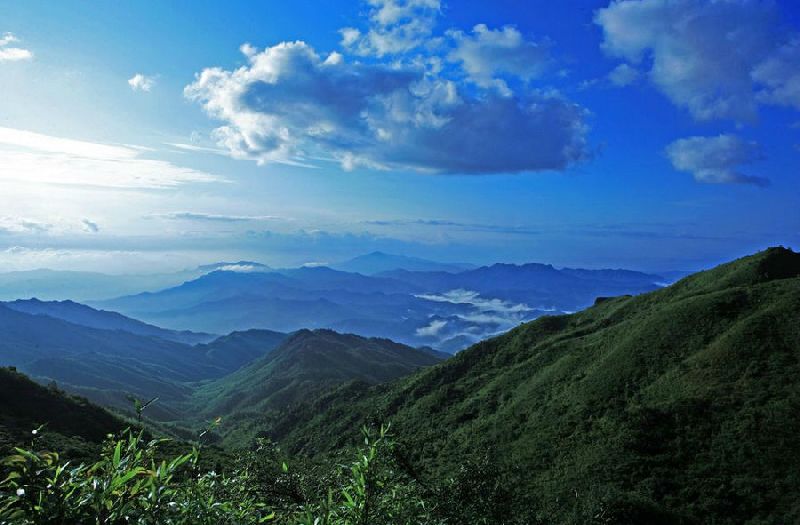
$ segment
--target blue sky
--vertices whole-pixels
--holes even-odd
[[[42,267],[115,271],[161,271],[224,259],[254,259],[276,266],[335,261],[374,250],[474,263],[538,261],[585,267],[620,266],[650,270],[695,269],[775,244],[800,245],[800,11],[793,2],[669,0],[441,2],[437,0],[398,0],[290,2],[109,2],[0,1],[0,263],[7,269]]]

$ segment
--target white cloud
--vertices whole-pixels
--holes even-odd
[[[635,68],[627,64],[623,63],[614,68],[608,75],[608,80],[613,86],[622,87],[630,85],[636,82],[641,76],[640,72]]]
[[[680,139],[670,144],[666,149],[666,154],[671,161],[675,169],[692,173],[696,181],[706,183],[745,183],[765,186],[769,184],[768,179],[762,177],[743,174],[740,168],[763,158],[761,148],[757,143],[744,140],[734,135],[725,134],[714,137],[704,137],[698,136]]]
[[[186,151],[198,153],[208,153],[220,155],[227,155],[227,153],[224,149],[206,147],[193,144],[177,143],[166,143],[164,144],[176,148],[176,149]]]
[[[649,68],[648,75],[653,84],[677,106],[687,109],[696,120],[727,119],[743,122],[755,120],[758,103],[754,81],[766,83],[773,98],[786,104],[786,95],[780,94],[792,76],[785,66],[760,66],[776,49],[784,37],[773,2],[719,0],[619,0],[596,12],[595,22],[602,27],[604,34],[603,49],[610,55]]]
[[[9,45],[19,41],[15,35],[11,33],[4,33],[0,38],[0,63],[7,62],[30,60],[33,58],[33,54],[30,50]]]
[[[264,272],[265,268],[262,266],[258,266],[250,264],[228,264],[216,268],[216,270],[221,271],[233,272],[240,273],[247,273]]]
[[[510,95],[510,90],[506,82],[502,79],[500,75],[510,75],[527,81],[537,76],[544,70],[550,59],[549,46],[524,39],[521,33],[514,27],[506,26],[501,29],[493,30],[482,24],[474,26],[471,35],[455,30],[448,31],[448,36],[452,39],[454,47],[447,57],[450,61],[460,63],[471,80],[483,87],[496,86],[503,94]]]
[[[48,223],[21,217],[0,216],[0,233],[8,234],[9,233],[44,233],[52,229],[52,225]]]
[[[800,37],[795,37],[793,40],[780,48],[769,58],[755,68],[752,77],[765,87],[758,94],[758,100],[767,103],[790,106],[800,111]]]
[[[150,92],[155,85],[156,81],[155,77],[151,76],[147,76],[140,73],[137,73],[131,78],[127,81],[132,90],[135,91]]]
[[[445,302],[455,304],[471,305],[482,312],[511,313],[523,313],[533,311],[529,306],[522,303],[513,303],[499,299],[481,297],[478,292],[461,289],[456,289],[440,294],[420,294],[415,297],[436,302]]]
[[[214,132],[220,146],[229,150],[234,158],[252,159],[261,163],[283,162],[303,165],[306,158],[334,157],[347,169],[363,166],[374,168],[408,168],[432,172],[485,174],[563,169],[587,157],[585,110],[555,93],[527,89],[517,96],[501,96],[491,91],[470,94],[455,81],[423,72],[418,67],[377,64],[350,63],[342,59],[329,61],[303,42],[285,42],[258,52],[247,53],[248,64],[230,72],[217,67],[203,70],[185,91],[187,97],[201,103],[209,115],[225,123]],[[391,9],[381,19],[394,20]]]
[[[370,28],[364,33],[355,28],[349,27],[340,30],[342,46],[352,53],[363,56],[375,56],[380,57],[405,53],[422,46],[431,35],[440,10],[440,0],[367,0],[371,7],[369,16]]]
[[[55,137],[28,131],[0,127],[0,181],[15,181],[23,183],[39,183],[69,185],[82,185],[115,188],[163,189],[194,182],[219,182],[225,180],[204,172],[179,166],[166,161],[143,158],[143,154],[149,153],[147,149],[133,146],[111,145]]]

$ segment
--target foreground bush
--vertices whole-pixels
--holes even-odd
[[[210,525],[272,523],[307,525],[343,525],[440,523],[431,514],[412,481],[406,479],[392,467],[392,442],[385,427],[376,433],[364,429],[364,443],[358,452],[358,459],[348,466],[344,475],[336,473],[325,479],[330,485],[323,493],[307,497],[302,488],[308,485],[301,475],[290,472],[287,464],[277,462],[273,448],[263,442],[252,451],[241,454],[228,472],[199,472],[198,463],[200,452],[196,449],[168,460],[157,460],[159,447],[165,440],[143,440],[142,435],[127,430],[121,438],[108,440],[97,463],[75,465],[61,461],[57,453],[32,451],[19,448],[2,462],[3,478],[0,482],[0,524],[206,524]]]

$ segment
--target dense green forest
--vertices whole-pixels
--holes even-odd
[[[137,438],[136,422],[123,422],[54,389],[26,383],[33,399],[52,397],[54,401],[8,410],[18,387],[4,392],[0,435],[21,447],[2,465],[0,519],[12,523],[82,523],[102,514],[105,523],[407,523],[791,523],[800,521],[800,342],[800,255],[782,248],[774,248],[684,279],[667,288],[634,297],[599,298],[594,306],[576,314],[544,317],[474,346],[448,360],[389,383],[353,381],[303,400],[265,420],[257,432],[230,434],[226,420],[217,421],[173,459],[160,462],[159,443]],[[94,447],[105,430],[117,436],[103,446],[97,463],[59,468],[65,459],[44,453],[68,444],[29,438],[31,430],[46,422],[42,434],[77,436]],[[198,466],[213,437],[228,433],[229,457],[220,455],[212,471]],[[238,378],[243,392],[252,393],[254,383]],[[104,431],[84,435],[94,427],[82,422],[92,421]],[[3,372],[15,381],[26,381],[11,372]],[[230,404],[234,422],[238,406]]]

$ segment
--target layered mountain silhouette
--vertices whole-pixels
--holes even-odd
[[[597,296],[635,294],[656,289],[663,277],[633,271],[557,269],[550,265],[536,264],[517,265],[497,264],[492,266],[456,271],[412,271],[401,269],[366,275],[323,267],[312,267],[275,271],[215,271],[172,288],[92,303],[96,307],[116,311],[147,322],[172,329],[219,333],[256,328],[287,332],[308,328],[325,328],[372,337],[387,337],[405,344],[456,351],[477,341],[505,331],[545,313],[574,311],[591,305]]]
[[[16,311],[36,315],[42,315],[66,321],[77,325],[104,330],[119,330],[142,336],[157,337],[163,339],[192,345],[194,344],[210,342],[219,336],[211,334],[182,331],[168,330],[127,317],[115,312],[99,310],[90,307],[70,300],[58,301],[42,301],[35,299],[17,300],[4,303],[6,307]]]
[[[458,272],[473,268],[475,266],[465,263],[444,263],[413,257],[391,254],[378,251],[359,256],[349,260],[334,264],[332,268],[343,271],[372,275],[383,272],[395,270],[418,271],[435,271]]]
[[[153,408],[152,416],[171,419],[178,416],[166,409],[173,403],[183,399],[191,393],[190,383],[223,376],[250,362],[258,352],[262,354],[272,350],[284,335],[261,331],[241,336],[250,340],[248,345],[237,345],[234,350],[226,346],[233,334],[219,340],[219,347],[213,342],[203,345],[193,346],[149,335],[141,335],[116,328],[112,330],[87,327],[45,315],[25,313],[0,305],[0,364],[14,367],[43,381],[54,381],[64,388],[81,394],[101,404],[123,408],[130,408],[129,396],[163,398],[164,402]],[[135,330],[142,327],[133,323]]]

